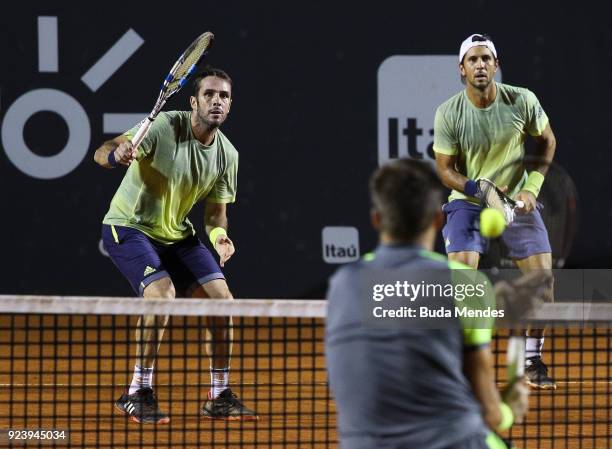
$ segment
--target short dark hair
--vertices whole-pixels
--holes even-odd
[[[381,230],[389,234],[392,238],[408,242],[413,241],[428,228],[441,208],[445,189],[429,163],[417,160],[404,158],[390,162],[374,172],[369,183],[371,199],[374,207],[381,215]]]
[[[200,85],[200,81],[205,78],[211,76],[217,77],[228,81],[232,89],[233,94],[233,82],[231,78],[224,70],[210,66],[206,66],[201,72],[196,75],[193,81],[193,85],[194,91],[193,95],[197,97],[199,91]]]

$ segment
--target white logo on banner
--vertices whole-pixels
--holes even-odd
[[[55,89],[39,88],[26,92],[16,99],[6,112],[1,129],[2,144],[8,158],[21,172],[34,178],[43,179],[54,179],[67,175],[79,165],[89,150],[91,132],[89,117],[77,99],[66,93]],[[23,136],[23,131],[28,120],[42,110],[52,112],[60,116],[65,122],[68,128],[68,141],[60,152],[52,156],[39,156],[30,149]],[[96,92],[132,55],[145,42],[136,32],[130,29],[82,76],[81,80],[92,92]],[[58,21],[56,16],[38,16],[38,72],[43,73],[59,73],[59,62]],[[118,134],[128,129],[143,118],[147,113],[125,114],[103,113],[103,132],[107,134],[114,133]]]
[[[359,231],[354,227],[339,227],[329,226],[322,229],[322,241],[323,259],[326,263],[333,264],[337,264],[351,262],[359,259],[360,255],[359,248]]]
[[[460,80],[458,65],[458,57],[454,55],[413,55],[409,56],[395,55],[384,60],[378,70],[378,160],[379,166],[392,159],[407,157],[433,161],[433,130],[435,111],[439,105],[464,88]],[[501,83],[501,73],[498,69],[495,79]]]

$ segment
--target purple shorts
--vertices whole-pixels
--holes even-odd
[[[446,224],[442,231],[447,254],[452,252],[473,251],[483,254],[487,252],[487,240],[480,234],[479,225],[479,219],[481,207],[463,200],[454,200],[444,205],[443,209],[446,215]],[[520,260],[536,254],[550,253],[551,249],[546,228],[539,211],[541,204],[534,212],[527,214],[516,214],[514,220],[511,225],[507,227],[501,237],[508,250],[508,257]]]
[[[103,225],[102,230],[103,244],[111,259],[120,271],[127,279],[136,293],[141,296],[146,286],[152,282],[164,277],[170,277],[175,287],[178,296],[188,297],[198,286],[216,279],[225,279],[217,262],[209,251],[196,236],[191,236],[171,245],[164,245],[150,238],[140,231],[129,227],[110,225]],[[113,234],[112,227],[115,231],[116,239]]]

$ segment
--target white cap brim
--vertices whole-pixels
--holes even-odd
[[[478,36],[483,37],[479,34],[472,34],[462,42],[460,49],[459,56],[459,62],[461,63],[466,53],[472,48],[478,46],[484,46],[488,48],[493,54],[496,59],[497,57],[497,53],[494,45],[492,41],[488,39],[484,41],[473,41],[473,37]]]

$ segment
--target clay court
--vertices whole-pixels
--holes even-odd
[[[246,318],[235,320],[235,341],[231,385],[245,403],[255,408],[261,419],[256,422],[214,422],[199,418],[198,410],[204,400],[209,384],[208,360],[204,355],[204,331],[197,318],[174,317],[163,344],[154,381],[162,409],[170,413],[171,423],[164,426],[141,425],[130,422],[113,408],[113,401],[120,395],[130,376],[133,364],[130,326],[135,326],[136,318],[105,316],[42,316],[5,315],[0,318],[0,420],[2,429],[64,429],[70,432],[69,441],[56,441],[57,447],[143,447],[186,447],[190,448],[223,447],[293,448],[336,447],[334,404],[328,395],[323,350],[324,325],[321,319]],[[610,339],[606,329],[556,330],[557,337],[547,339],[552,371],[558,383],[557,391],[533,392],[527,423],[512,430],[517,448],[542,449],[601,449],[607,447],[610,439]],[[504,342],[502,338],[498,357],[500,381],[504,378]],[[51,444],[36,440],[28,442],[29,447]],[[24,442],[12,442],[19,447]]]

